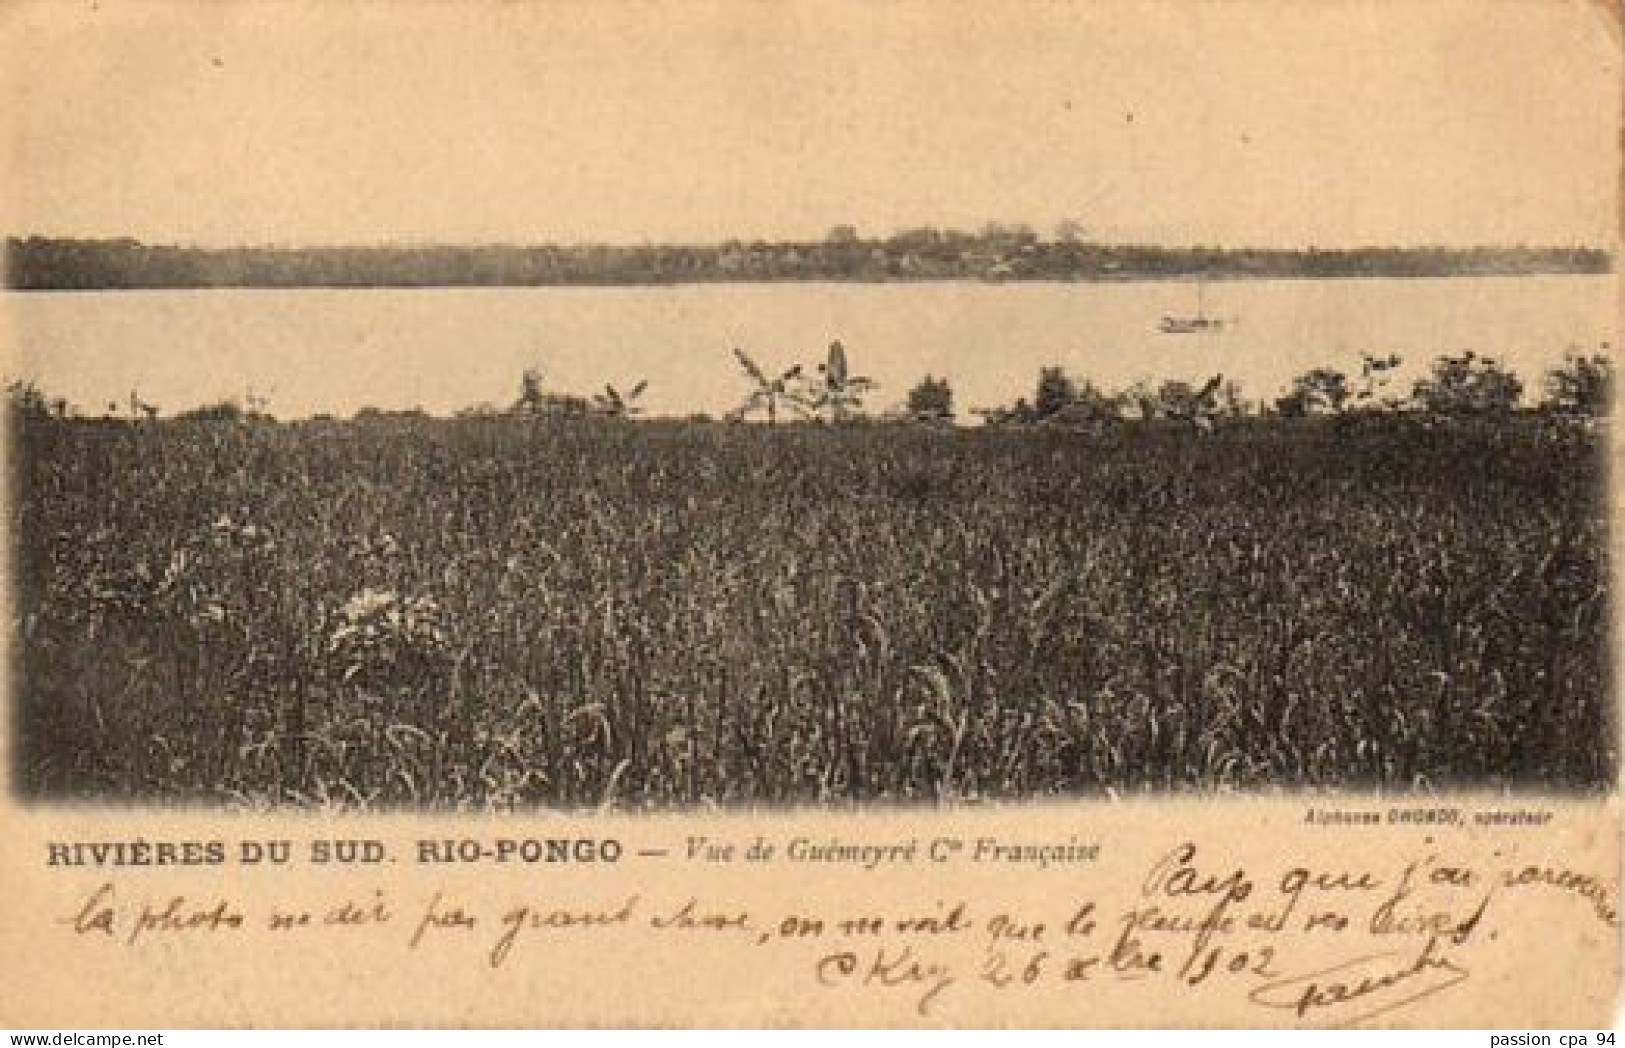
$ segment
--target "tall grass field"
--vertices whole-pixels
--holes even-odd
[[[1247,420],[1211,434],[1130,424],[1101,432],[892,426],[736,425],[499,417],[245,424],[31,420],[10,433],[14,781],[24,796],[257,805],[626,808],[752,804],[970,801],[1111,793],[1332,787],[1600,789],[1617,761],[1609,675],[1604,438],[1519,418],[1433,427],[1405,420]]]

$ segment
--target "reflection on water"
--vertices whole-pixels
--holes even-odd
[[[1203,309],[1226,322],[1217,334],[1164,334],[1157,329],[1163,315],[1190,313],[1196,289],[1185,283],[1047,284],[779,284],[654,287],[391,290],[244,290],[0,295],[8,375],[26,375],[91,412],[136,390],[168,412],[253,389],[270,392],[272,412],[282,416],[418,406],[439,414],[482,402],[511,403],[524,367],[541,366],[550,390],[583,394],[648,378],[647,406],[653,414],[725,411],[747,392],[729,349],[741,345],[769,367],[820,359],[829,340],[840,337],[859,370],[882,384],[872,407],[890,406],[926,372],[950,377],[961,412],[1030,394],[1038,367],[1055,363],[1109,388],[1144,379],[1204,377],[1218,372],[1239,381],[1248,397],[1274,397],[1300,371],[1324,363],[1357,372],[1360,351],[1405,356],[1404,386],[1438,353],[1470,349],[1503,359],[1538,393],[1541,374],[1574,346],[1593,352],[1613,337],[1618,284],[1612,275],[1452,279],[1225,282],[1207,285]]]

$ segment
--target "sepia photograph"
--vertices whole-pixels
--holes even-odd
[[[296,1027],[395,1041],[435,1029],[464,1044],[514,1029],[981,1029],[1204,1030],[1458,1029],[1460,1044],[1610,1046],[1621,1017],[1616,389],[1625,96],[1621,0],[10,0],[0,6],[0,495],[5,511],[0,748],[0,1022],[15,1043],[159,1045]]]
[[[1618,25],[1608,5],[1110,3],[1010,5],[695,4],[307,5],[297,20],[270,4],[20,4],[0,14],[7,55],[0,317],[7,399],[10,792],[21,801],[308,810],[639,811],[917,805],[1327,790],[1612,792],[1620,756],[1611,660],[1608,463],[1617,328]]]

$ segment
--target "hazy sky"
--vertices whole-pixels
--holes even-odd
[[[206,243],[652,241],[819,236],[838,222],[880,234],[914,223],[975,227],[989,220],[1028,222],[1044,231],[1068,217],[1104,239],[1267,245],[1385,243],[1614,243],[1618,178],[1620,49],[1598,6],[1565,0],[1452,2],[1084,3],[245,4],[12,3],[0,11],[0,231]]]

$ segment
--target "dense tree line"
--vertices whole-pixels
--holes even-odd
[[[569,246],[261,247],[209,248],[149,245],[134,239],[7,238],[3,268],[5,286],[18,289],[91,289],[200,287],[530,286],[539,285],[648,284],[748,281],[1099,280],[1204,276],[1216,278],[1382,277],[1608,272],[1613,264],[1608,252],[1591,248],[1362,248],[1338,250],[1183,248],[1089,243],[1068,226],[1052,240],[1041,239],[1027,227],[992,224],[975,233],[925,227],[882,238],[862,238],[851,226],[837,227],[823,240],[797,242],[735,241],[714,245]]]

